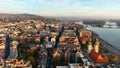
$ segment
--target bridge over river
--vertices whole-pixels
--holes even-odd
[[[76,23],[84,25],[86,27],[96,27],[109,28],[120,28],[120,24],[116,22],[112,22],[106,21],[107,22],[103,21],[82,21],[78,22],[74,22]]]

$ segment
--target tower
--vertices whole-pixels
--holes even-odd
[[[94,45],[95,52],[98,53],[99,51],[99,41],[97,37]]]
[[[88,43],[88,47],[87,50],[89,54],[93,48],[92,45],[91,38]]]

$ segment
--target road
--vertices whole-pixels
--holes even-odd
[[[116,47],[112,45],[100,38],[99,38],[101,41],[101,46],[104,47],[105,47],[110,50],[111,54],[114,55],[115,54],[116,56],[117,54],[120,59],[120,50],[116,48]]]

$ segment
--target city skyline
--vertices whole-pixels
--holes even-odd
[[[0,0],[0,68],[119,68],[120,66],[120,41],[119,43],[120,37],[120,20],[119,11],[120,11],[118,8],[120,7],[119,3],[120,1],[116,0],[100,0],[48,0]]]
[[[91,18],[89,17],[96,18],[115,18],[120,19],[119,13],[120,11],[120,9],[118,9],[120,6],[120,1],[118,0],[4,0],[0,1],[1,6],[0,7],[1,8],[0,13],[11,13],[15,14],[26,13],[35,14],[45,16],[67,16],[82,17],[86,17]]]

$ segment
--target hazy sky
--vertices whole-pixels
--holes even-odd
[[[89,17],[113,17],[120,18],[120,0],[0,0],[0,13],[28,13],[41,15],[48,16],[78,16],[82,17],[80,16]]]

